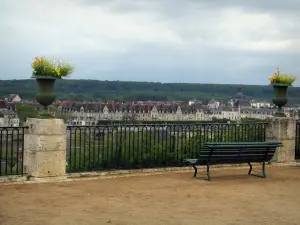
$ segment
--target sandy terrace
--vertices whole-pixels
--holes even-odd
[[[229,169],[218,171],[212,169],[213,182],[209,182],[201,179],[192,179],[192,172],[186,173],[167,172],[161,175],[130,177],[122,177],[111,179],[83,180],[56,183],[14,184],[0,186],[0,225],[15,225],[19,224],[26,225],[32,224],[43,225],[75,225],[79,224],[86,225],[113,224],[124,225],[148,225],[215,224],[300,224],[300,167],[267,167],[268,179],[263,179],[245,175],[248,169]]]

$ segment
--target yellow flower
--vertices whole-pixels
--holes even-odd
[[[56,68],[54,68],[55,72],[57,75],[58,76],[60,76],[60,71]]]
[[[33,69],[33,75],[43,75],[59,77],[64,77],[72,73],[72,66],[62,64],[58,61],[52,60],[50,60],[44,57],[35,57],[32,63],[31,62],[31,66]]]

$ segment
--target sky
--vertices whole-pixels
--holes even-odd
[[[268,79],[275,71],[278,66],[283,73],[290,73],[299,76],[296,86],[300,85],[300,0],[180,0],[0,0],[0,79],[25,79],[30,78],[32,71],[30,65],[35,56],[44,56],[64,60],[71,63],[75,66],[75,70],[69,79],[84,79],[165,82],[203,83],[261,84],[268,85]]]

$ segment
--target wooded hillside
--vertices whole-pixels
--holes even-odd
[[[164,83],[142,82],[105,81],[91,80],[58,80],[55,86],[56,95],[58,99],[95,100],[113,100],[117,101],[136,100],[189,100],[195,98],[201,100],[214,98],[220,100],[226,100],[237,93],[238,87],[241,87],[243,93],[247,99],[260,99],[271,100],[273,94],[273,90],[271,86],[248,85],[214,84],[202,84],[180,83]],[[34,99],[36,92],[36,80],[4,80],[0,81],[0,95],[3,99],[8,93],[14,93],[19,94],[21,98],[28,99]],[[289,103],[300,103],[300,87],[293,87],[289,89]]]

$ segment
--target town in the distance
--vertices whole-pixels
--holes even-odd
[[[276,111],[276,106],[271,101],[263,100],[251,100],[246,98],[243,94],[241,88],[238,88],[235,95],[230,98],[226,101],[219,101],[214,99],[208,100],[210,101],[193,99],[189,101],[131,101],[117,102],[111,101],[103,102],[99,102],[68,100],[58,100],[48,109],[51,114],[58,118],[62,118],[67,125],[86,126],[99,125],[117,123],[122,121],[126,121],[133,124],[148,121],[174,122],[178,121],[185,122],[192,121],[239,122],[246,120],[261,121],[273,117]],[[15,127],[21,126],[28,117],[34,117],[42,107],[35,101],[24,99],[17,94],[8,94],[5,99],[0,100],[0,127],[6,127],[10,126]],[[299,105],[296,104],[292,105],[287,104],[283,109],[286,116],[298,119]]]

